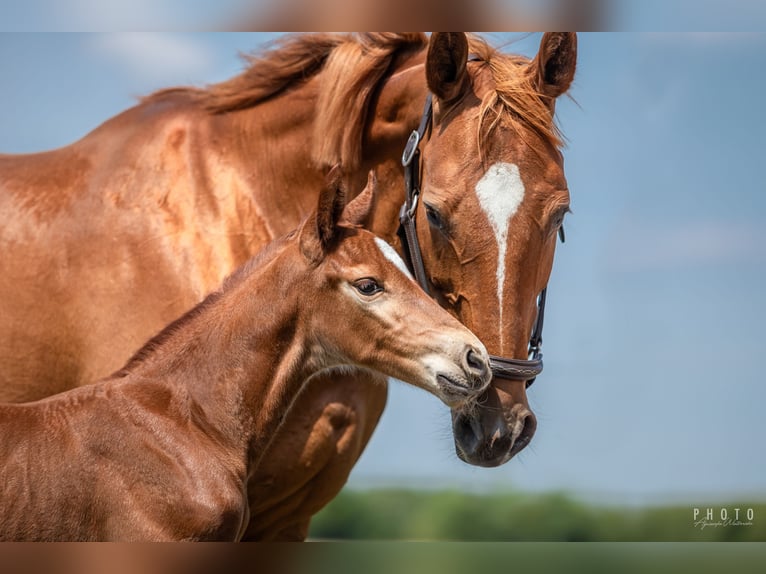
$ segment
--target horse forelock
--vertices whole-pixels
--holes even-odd
[[[531,60],[523,56],[505,53],[489,45],[483,38],[469,35],[469,51],[485,63],[488,67],[495,85],[483,98],[477,127],[480,150],[487,142],[496,127],[501,123],[514,129],[520,137],[524,137],[523,128],[530,129],[539,135],[547,144],[556,149],[560,149],[564,144],[563,137],[555,121],[551,99],[540,92],[535,84],[536,76],[528,70]]]

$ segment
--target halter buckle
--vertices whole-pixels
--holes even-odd
[[[409,137],[404,149],[402,156],[402,164],[405,168],[411,163],[416,151],[417,151],[420,140],[420,135],[417,130],[413,130]]]

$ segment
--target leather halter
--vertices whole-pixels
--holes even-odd
[[[431,294],[417,233],[416,211],[420,193],[420,152],[419,145],[432,121],[432,93],[426,96],[424,111],[418,128],[411,133],[402,155],[402,164],[404,168],[405,190],[405,201],[400,210],[400,226],[397,232],[405,252],[405,258],[418,283],[427,294]],[[527,388],[532,384],[543,369],[541,346],[547,286],[539,293],[537,316],[528,347],[528,359],[516,359],[490,355],[490,362],[493,378],[526,381]],[[559,230],[559,237],[563,243],[565,239],[563,225]]]

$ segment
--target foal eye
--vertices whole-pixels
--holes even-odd
[[[373,279],[369,278],[363,278],[365,279],[360,279],[354,282],[353,285],[358,292],[363,295],[369,297],[383,291],[383,289],[378,282]]]

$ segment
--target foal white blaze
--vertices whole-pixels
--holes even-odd
[[[476,184],[476,194],[481,208],[486,215],[494,232],[498,248],[498,261],[496,273],[497,283],[497,292],[499,311],[499,324],[502,325],[503,301],[503,295],[505,276],[505,263],[507,248],[507,239],[510,220],[517,211],[524,198],[525,189],[517,164],[500,162],[492,165]],[[502,345],[503,329],[500,329],[500,336]]]
[[[384,240],[378,237],[375,237],[374,241],[386,259],[393,263],[403,274],[412,280],[415,280],[405,263],[393,247]]]
[[[374,241],[386,259],[393,263],[402,273],[413,281],[415,280],[405,263],[396,251],[391,245],[381,238],[375,236]],[[388,381],[389,385],[393,382],[402,383],[397,379],[390,377],[389,376]]]

